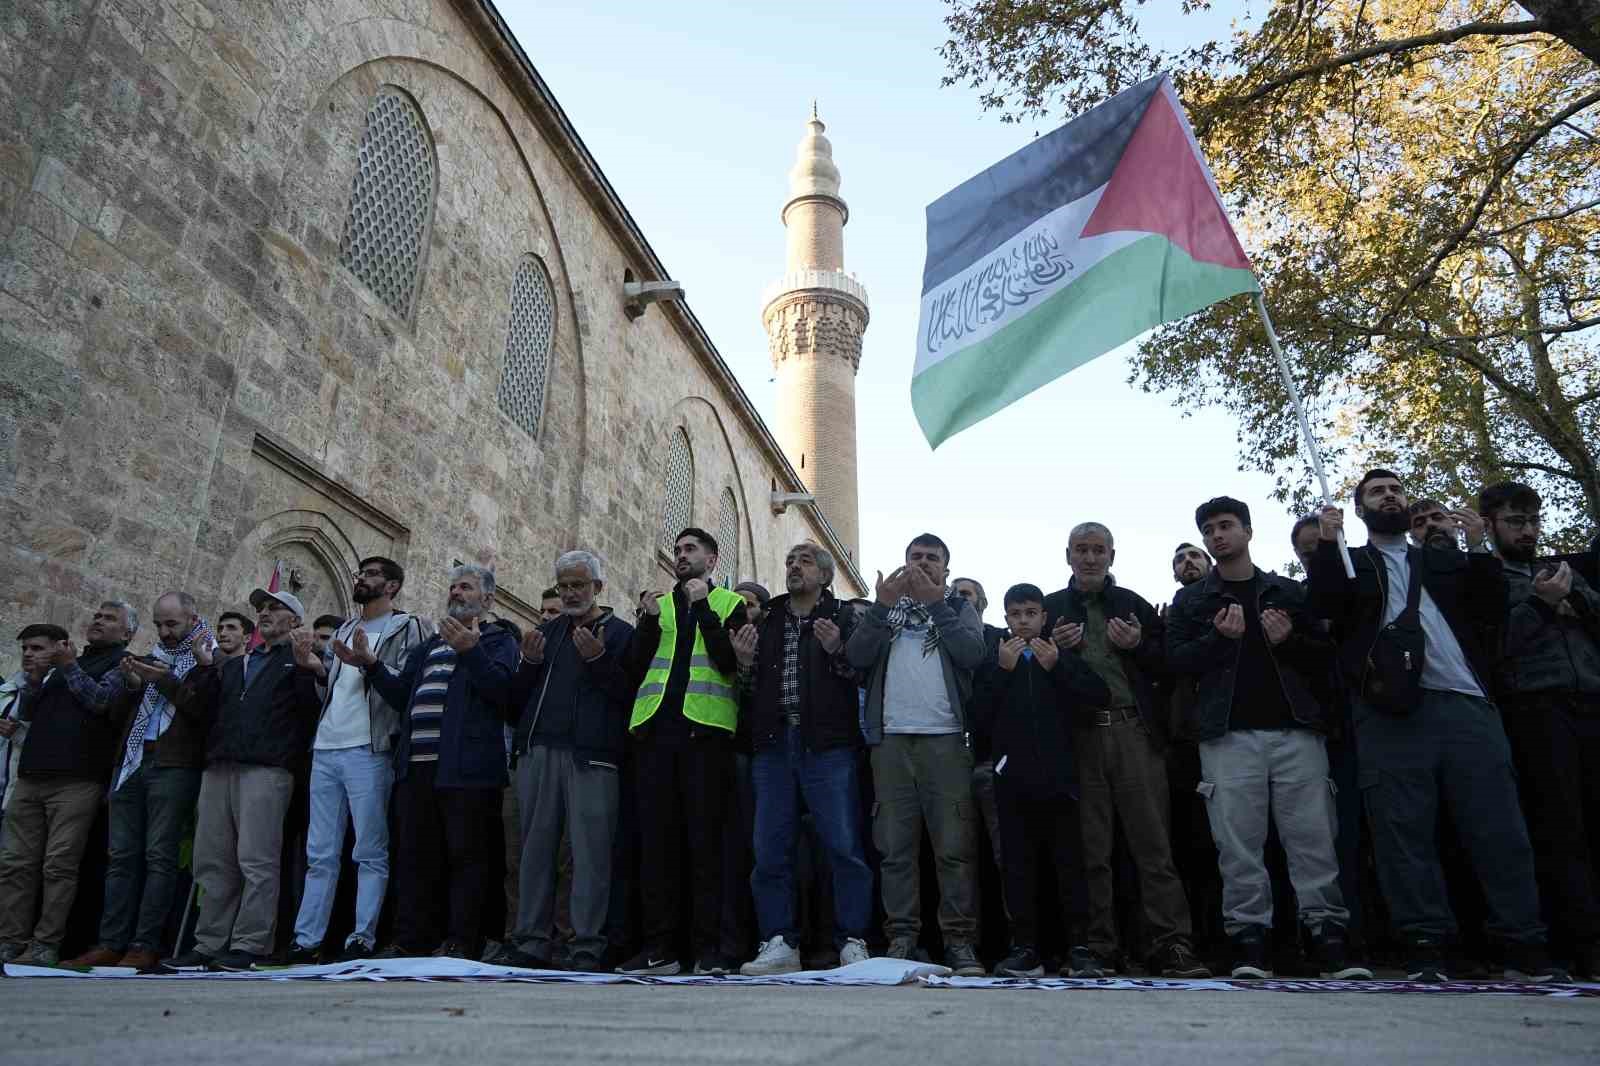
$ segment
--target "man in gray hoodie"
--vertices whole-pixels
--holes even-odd
[[[973,756],[965,707],[970,694],[972,672],[984,658],[985,646],[980,620],[971,603],[946,588],[950,550],[940,538],[926,532],[913,539],[906,549],[905,566],[877,579],[876,600],[848,640],[846,653],[850,665],[868,675],[865,721],[876,799],[873,818],[874,843],[882,856],[881,879],[889,957],[910,958],[921,934],[919,852],[924,821],[932,839],[941,894],[939,918],[948,964],[958,976],[981,976],[985,972],[976,955],[976,842],[972,786]]]

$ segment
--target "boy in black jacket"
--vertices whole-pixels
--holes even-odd
[[[1052,863],[1069,934],[1070,959],[1066,972],[1070,975],[1089,954],[1085,940],[1088,912],[1074,754],[1072,712],[1079,701],[1102,707],[1110,698],[1106,684],[1078,655],[1061,652],[1042,632],[1045,620],[1044,595],[1036,585],[1018,584],[1008,590],[1003,601],[1009,630],[981,671],[976,726],[991,741],[1006,898],[1011,915],[1013,950],[995,969],[997,977],[1042,977],[1037,910],[1039,861],[1043,852]]]

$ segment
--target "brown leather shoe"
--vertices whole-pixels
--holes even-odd
[[[106,967],[119,965],[125,954],[121,952],[98,945],[85,953],[62,964],[71,967]]]
[[[140,973],[155,972],[159,967],[160,958],[156,952],[144,949],[133,949],[122,956],[119,965],[136,969]]]

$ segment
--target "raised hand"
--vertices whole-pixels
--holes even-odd
[[[929,606],[939,603],[945,596],[944,588],[927,575],[919,566],[907,567],[905,578],[907,593],[917,601]]]
[[[740,665],[747,669],[753,666],[756,660],[759,632],[754,624],[747,623],[732,634],[731,642],[737,658]]]
[[[1222,635],[1231,639],[1241,639],[1245,632],[1245,623],[1242,606],[1235,603],[1220,609],[1214,617],[1213,622],[1215,627]]]
[[[121,667],[125,674],[141,685],[158,682],[164,679],[171,672],[169,667],[160,663],[147,663],[131,656],[125,656],[121,663]]]
[[[1292,619],[1288,613],[1278,608],[1268,608],[1261,613],[1261,622],[1264,635],[1268,643],[1275,646],[1281,643],[1290,636],[1292,629]]]
[[[364,627],[356,626],[353,636],[353,646],[345,644],[342,640],[335,639],[332,643],[334,654],[345,664],[360,667],[372,665],[377,659],[370,646],[370,642]]]
[[[813,632],[819,643],[826,652],[831,655],[837,652],[842,645],[842,633],[839,626],[830,619],[822,618],[816,621],[813,626]]]
[[[705,600],[708,596],[710,587],[704,579],[698,578],[691,578],[683,583],[683,590],[688,601],[691,605],[700,601]]]
[[[76,661],[78,653],[74,643],[70,638],[57,643],[49,661],[52,666],[58,668],[64,668]]]
[[[211,667],[215,661],[215,645],[201,635],[197,635],[191,644],[191,650],[197,666],[204,667]]]
[[[653,591],[642,591],[639,597],[639,606],[643,615],[654,616],[659,616],[660,611],[659,599],[661,594]]]
[[[1464,506],[1448,512],[1455,526],[1465,534],[1466,545],[1470,548],[1482,544],[1487,532],[1487,523],[1481,516],[1471,509]]]
[[[546,639],[540,627],[533,627],[524,636],[521,643],[521,657],[531,664],[537,665],[543,662],[546,646]]]
[[[442,638],[458,654],[465,653],[477,645],[480,638],[479,621],[477,617],[472,618],[470,627],[447,615],[440,622],[439,631]]]
[[[1319,527],[1319,537],[1323,540],[1336,540],[1343,530],[1343,513],[1341,508],[1329,505],[1322,508],[1317,512]]]
[[[315,634],[310,630],[303,627],[291,631],[290,638],[294,660],[299,667],[321,675],[326,672],[320,656],[315,649]]]
[[[886,579],[881,570],[877,572],[875,591],[877,603],[887,606],[893,606],[904,592],[905,584],[906,567],[902,566],[891,572]]]
[[[1040,666],[1047,671],[1052,671],[1059,660],[1060,653],[1054,642],[1036,636],[1028,641],[1028,646],[1033,652]]]
[[[1051,630],[1051,638],[1060,650],[1070,650],[1076,648],[1082,643],[1084,627],[1082,623],[1063,621],[1058,622]]]
[[[1533,586],[1535,594],[1542,600],[1552,607],[1561,605],[1567,598],[1570,593],[1572,584],[1572,575],[1569,565],[1563,561],[1557,568],[1543,570],[1534,577]]]
[[[1114,617],[1108,619],[1106,628],[1108,640],[1118,648],[1127,651],[1135,650],[1142,641],[1142,627],[1134,614],[1130,613],[1126,620]]]
[[[1009,672],[1014,670],[1021,657],[1022,650],[1027,646],[1025,641],[1020,637],[1013,636],[999,644],[997,652],[997,660],[1000,668]]]
[[[589,662],[599,658],[605,651],[604,643],[586,628],[580,625],[575,625],[572,631],[572,638],[575,649],[583,661]]]

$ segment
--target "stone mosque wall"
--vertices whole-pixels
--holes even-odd
[[[282,559],[311,613],[348,613],[349,572],[362,554],[390,554],[408,568],[401,606],[436,615],[452,562],[492,561],[502,588],[501,614],[526,622],[558,551],[579,545],[598,551],[609,565],[607,602],[626,610],[640,587],[665,587],[662,529],[686,515],[724,540],[724,576],[780,586],[783,551],[800,538],[841,543],[806,507],[773,516],[768,496],[801,484],[688,309],[659,303],[635,319],[626,312],[622,280],[668,276],[491,7],[476,0],[64,0],[20,3],[0,29],[0,375],[0,665],[16,667],[15,628],[45,619],[78,631],[102,598],[130,599],[143,613],[166,587],[193,591],[208,615],[237,604]],[[841,572],[840,592],[862,592],[854,572]]]

